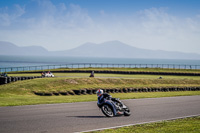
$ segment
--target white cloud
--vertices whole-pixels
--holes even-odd
[[[198,16],[189,18],[181,18],[169,14],[167,8],[153,8],[131,13],[125,16],[110,14],[103,10],[99,11],[98,17],[90,16],[87,10],[82,8],[78,5],[73,4],[67,5],[63,3],[56,5],[47,0],[45,1],[37,1],[38,13],[23,17],[25,15],[29,12],[29,9],[25,7],[16,6],[16,13],[9,14],[9,9],[4,8],[4,12],[0,11],[0,26],[4,29],[0,31],[0,40],[13,42],[19,45],[41,45],[50,50],[61,50],[73,48],[85,42],[91,42],[98,43],[111,40],[118,40],[140,48],[153,49],[157,49],[200,53],[199,49],[200,37],[200,20]],[[20,23],[24,25],[20,29],[10,30],[11,23],[15,26]]]
[[[25,12],[25,11],[24,7],[22,7],[19,5],[14,5],[11,11],[10,9],[9,11],[8,7],[2,8],[0,10],[0,26],[10,26],[12,22],[13,23],[16,22],[17,19],[22,16]]]
[[[200,43],[200,38],[197,36],[200,36],[200,32],[199,31],[200,29],[199,24],[200,26],[200,21],[196,18],[190,18],[190,21],[188,21],[188,18],[181,18],[171,15],[167,13],[167,9],[159,9],[154,8],[150,9],[146,9],[142,11],[139,11],[137,15],[135,15],[130,18],[128,18],[128,21],[124,20],[120,21],[126,25],[121,26],[121,27],[123,38],[121,36],[121,40],[127,43],[132,44],[137,47],[139,47],[149,49],[160,49],[165,50],[176,51],[193,52],[200,53],[198,44]]]

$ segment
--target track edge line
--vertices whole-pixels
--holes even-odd
[[[137,123],[133,124],[124,125],[111,127],[103,128],[96,129],[83,131],[79,132],[74,132],[77,133],[84,133],[88,132],[99,131],[109,129],[114,129],[118,128],[131,126],[143,124],[152,123],[164,121],[168,121],[172,120],[181,119],[192,117],[200,116],[200,114],[196,114],[198,115],[193,115],[180,117],[170,118],[168,119],[158,120],[146,122]]]

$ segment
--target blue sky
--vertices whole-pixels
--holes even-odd
[[[51,51],[56,50],[61,50],[74,48],[84,43],[88,42],[101,43],[106,41],[117,40],[136,47],[148,49],[189,52],[200,53],[200,0],[5,0],[0,0],[0,41],[6,41],[11,42],[20,46],[24,46],[37,45],[42,46]]]

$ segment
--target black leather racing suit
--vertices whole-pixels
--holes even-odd
[[[97,104],[99,108],[101,106],[104,99],[107,98],[111,98],[112,96],[106,93],[103,93],[102,95],[98,97],[98,101]]]
[[[102,106],[100,105],[102,105],[105,98],[109,98],[108,99],[113,101],[117,101],[117,99],[116,98],[112,98],[112,96],[106,93],[103,93],[102,95],[98,97],[98,99],[97,106],[100,107]],[[119,106],[115,105],[116,109],[119,110],[120,109]]]

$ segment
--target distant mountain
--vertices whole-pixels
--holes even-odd
[[[19,47],[12,43],[8,42],[0,41],[0,55],[44,55],[49,54],[49,51],[48,51],[44,48],[40,46],[31,46],[23,47]]]
[[[0,55],[41,55],[62,56],[70,56],[75,57],[73,56],[80,57],[100,57],[121,58],[140,58],[169,59],[200,59],[200,54],[191,53],[175,52],[159,50],[152,50],[137,48],[126,44],[119,41],[113,41],[105,42],[100,44],[90,43],[86,43],[76,48],[68,50],[62,51],[48,51],[44,48],[39,46],[21,47],[19,47],[13,44],[8,42],[4,42],[0,41]]]
[[[76,56],[79,57],[102,57],[121,58],[146,58],[165,59],[200,59],[200,55],[199,54],[189,53],[178,52],[174,52],[159,50],[152,50],[137,48],[126,44],[119,41],[108,41],[110,42],[105,42],[100,44],[90,43],[86,43],[76,48],[70,50],[53,52],[54,55]]]

